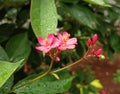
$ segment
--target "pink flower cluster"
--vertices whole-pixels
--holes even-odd
[[[77,43],[77,38],[70,38],[70,34],[66,33],[68,32],[63,32],[63,34],[59,33],[58,33],[56,37],[54,34],[49,34],[47,38],[45,40],[43,37],[39,37],[38,39],[38,43],[41,45],[37,46],[36,45],[36,49],[39,51],[43,51],[41,52],[47,53],[51,51],[53,49],[57,49],[57,53],[59,51],[61,51],[69,49],[74,49]],[[59,61],[60,61],[60,58],[56,56],[56,60]],[[58,56],[58,53],[57,54]]]
[[[96,34],[95,33],[92,39],[88,39],[88,40],[87,44],[89,48],[94,47],[92,46],[97,42],[98,38],[98,35]],[[96,50],[93,48],[92,48],[91,53],[91,54],[96,56],[99,57],[100,57],[100,56],[102,53],[102,49],[101,48],[97,50]]]

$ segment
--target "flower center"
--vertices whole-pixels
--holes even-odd
[[[46,45],[49,45],[48,40],[49,39],[46,39],[44,40]]]
[[[66,44],[67,40],[69,40],[70,34],[67,35],[62,38],[63,43]]]

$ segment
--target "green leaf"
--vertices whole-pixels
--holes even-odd
[[[6,82],[0,89],[0,94],[6,94],[6,92],[9,92],[13,84],[14,76],[12,75]]]
[[[14,32],[15,24],[11,24],[5,23],[3,24],[1,24],[0,27],[0,42],[6,41],[13,33]]]
[[[15,8],[11,8],[7,11],[6,16],[7,18],[12,19],[16,19],[17,13],[18,10]]]
[[[55,33],[55,31],[57,24],[57,14],[55,5],[54,0],[32,0],[31,5],[30,17],[31,15],[30,19],[31,18],[32,27],[36,36],[38,37],[40,36],[47,37],[49,33],[50,34],[51,33]]]
[[[105,0],[83,0],[86,2],[91,4],[103,6],[108,7],[112,7],[110,5],[105,2]]]
[[[0,46],[0,60],[7,61],[9,61],[9,58],[7,54],[4,49]]]
[[[18,3],[29,1],[27,0],[8,0],[8,2],[16,2],[14,3],[20,2]]]
[[[110,38],[110,43],[113,49],[118,53],[120,53],[120,47],[118,45],[120,42],[120,36],[115,33],[114,32]]]
[[[74,18],[81,24],[85,25],[91,28],[91,29],[95,29],[96,27],[97,22],[96,18],[92,12],[87,8],[83,6],[79,6],[75,5],[71,6],[65,6],[65,5],[63,6],[67,8],[66,9],[70,12],[73,17]]]
[[[119,82],[120,84],[120,69],[117,69],[116,73],[114,75],[114,81]]]
[[[79,0],[58,0],[65,3],[71,3],[75,4],[79,2]]]
[[[28,33],[21,33],[23,34],[19,34],[17,35],[12,37],[8,42],[6,46],[6,53],[7,51],[9,58],[10,56],[10,61],[11,61],[15,62],[20,60],[23,59],[27,59],[30,53],[31,49],[27,34]]]
[[[7,80],[15,71],[20,65],[21,64],[23,63],[23,60],[21,60],[15,63],[13,63],[5,61],[0,61],[0,87],[4,86],[3,85]]]
[[[60,78],[60,80],[57,80],[54,76],[50,75],[48,75],[36,81],[35,81],[32,83],[26,86],[19,88],[14,91],[16,94],[38,94],[39,91],[39,94],[54,94],[61,93],[68,90],[70,88],[72,80],[73,80],[73,77],[68,74],[67,72],[63,72],[58,74]],[[23,82],[18,82],[21,83]]]

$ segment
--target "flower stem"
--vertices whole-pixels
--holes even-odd
[[[44,73],[41,75],[40,75],[37,77],[31,80],[30,80],[27,82],[17,87],[12,89],[9,93],[11,93],[17,89],[18,89],[31,83],[37,80],[38,80],[43,77],[50,73],[51,70],[54,62],[54,59],[52,59],[51,62],[49,69]]]
[[[59,72],[68,68],[69,68],[78,63],[85,59],[85,57],[84,57],[80,59],[75,62],[68,65],[64,67],[50,72],[50,73],[54,73]]]

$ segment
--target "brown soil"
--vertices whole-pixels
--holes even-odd
[[[92,63],[93,67],[92,67],[95,74],[96,78],[100,80],[103,86],[103,88],[106,92],[108,94],[120,94],[120,83],[117,83],[113,80],[114,76],[113,76],[117,69],[120,68],[120,55],[116,54],[115,53],[115,58],[114,62],[109,62],[108,60],[103,62],[99,62],[99,61]],[[76,71],[78,69],[84,68],[86,66],[87,62],[83,62],[85,63],[76,64],[78,65],[73,66],[72,71]]]

